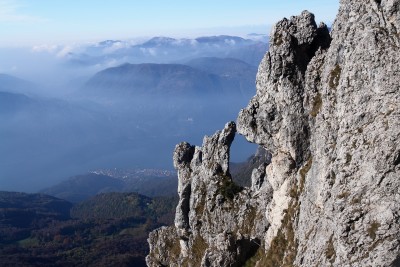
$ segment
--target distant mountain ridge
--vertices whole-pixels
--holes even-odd
[[[222,82],[218,76],[200,71],[185,65],[175,64],[158,64],[146,63],[142,64],[125,64],[120,66],[104,70],[98,73],[85,84],[85,92],[95,90],[92,95],[100,95],[106,93],[111,93],[114,97],[119,95],[123,97],[129,96],[134,97],[148,94],[153,95],[167,95],[178,96],[207,94],[213,92],[220,94]]]
[[[79,202],[89,198],[90,197],[100,193],[113,192],[117,192],[121,191],[124,187],[124,182],[120,180],[105,175],[101,175],[90,173],[88,174],[75,176],[54,186],[47,189],[40,191],[42,193],[54,196],[58,198],[64,199],[68,200],[72,202]]]
[[[149,197],[166,196],[172,196],[176,195],[177,181],[177,176],[169,173],[163,174],[161,171],[157,174],[154,172],[140,174],[134,170],[122,172],[107,170],[100,170],[95,172],[74,176],[51,187],[42,190],[39,192],[59,198],[67,200],[75,203],[86,200],[98,194],[112,192],[135,192]]]
[[[257,72],[257,67],[251,65],[239,59],[235,58],[202,57],[191,60],[185,63],[187,65],[205,72],[213,74],[218,75],[222,81],[225,95],[241,94],[243,98],[247,98],[252,96],[255,92],[255,85],[254,80],[256,76]]]
[[[154,37],[141,43],[133,43],[130,41],[110,40],[106,40],[96,44],[82,47],[76,51],[72,51],[66,55],[67,62],[83,66],[106,65],[114,60],[114,66],[128,62],[135,64],[146,62],[147,63],[173,63],[185,61],[198,57],[234,57],[254,66],[258,66],[268,46],[266,42],[258,40],[248,39],[235,36],[221,35],[219,36],[208,36],[191,39],[186,38],[178,39],[167,37]]]
[[[6,114],[12,114],[17,112],[22,109],[23,109],[32,104],[33,104],[34,100],[23,94],[18,93],[4,92],[0,91],[0,116]]]
[[[151,96],[188,97],[205,97],[222,95],[248,97],[252,95],[255,90],[254,79],[256,75],[257,68],[237,59],[227,58],[218,58],[207,57],[190,60],[186,65],[180,64],[156,64],[152,63],[134,64],[124,64],[120,66],[103,70],[92,77],[85,85],[81,91],[83,95],[87,94],[96,97],[106,96],[106,98]]]
[[[15,93],[24,94],[32,94],[34,95],[38,93],[38,86],[35,84],[31,82],[11,75],[5,74],[0,73],[0,91],[3,92]]]
[[[200,57],[187,61],[185,64],[194,68],[210,73],[218,75],[227,76],[240,75],[244,76],[247,72],[251,72],[251,74],[257,73],[257,67],[251,65],[241,60],[234,58],[229,58],[207,57]]]

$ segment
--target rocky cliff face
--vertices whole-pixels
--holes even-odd
[[[236,126],[233,122],[227,124],[223,130],[210,137],[205,137],[202,148],[182,143],[175,148],[174,163],[179,173],[179,190],[180,200],[176,214],[175,227],[162,228],[150,234],[149,240],[151,251],[147,259],[148,266],[400,266],[400,113],[400,0],[342,0],[339,12],[330,35],[325,25],[317,26],[311,13],[305,11],[301,15],[280,21],[272,31],[269,51],[260,64],[256,82],[257,94],[250,101],[248,107],[240,111]],[[229,171],[229,150],[236,128],[239,133],[272,153],[272,163],[262,165],[253,171],[251,188],[240,188],[233,183]]]

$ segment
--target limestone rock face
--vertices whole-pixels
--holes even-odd
[[[309,128],[303,105],[305,86],[305,74],[308,64],[317,51],[329,47],[330,37],[326,25],[322,24],[318,28],[315,23],[313,14],[304,11],[300,16],[293,17],[289,20],[285,19],[276,24],[271,35],[270,46],[270,51],[266,54],[259,67],[256,83],[257,89],[257,94],[250,102],[248,107],[240,112],[238,120],[238,130],[250,141],[260,144],[273,153],[281,149],[290,154],[296,162],[301,163],[303,157],[307,157]]]
[[[257,93],[246,108],[240,111],[237,121],[237,131],[250,141],[259,144],[272,154],[272,160],[253,170],[251,188],[240,188],[233,183],[229,171],[229,148],[234,137],[236,126],[233,122],[227,124],[223,130],[210,137],[205,137],[202,147],[194,147],[184,142],[175,148],[174,163],[178,170],[180,203],[177,208],[175,226],[157,230],[151,234],[149,240],[151,251],[147,259],[148,266],[369,266],[400,266],[400,35],[400,0],[342,0],[339,12],[330,34],[324,24],[317,26],[311,13],[304,11],[301,15],[278,22],[271,33],[270,48],[260,65],[256,81]]]

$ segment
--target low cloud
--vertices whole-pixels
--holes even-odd
[[[67,57],[70,53],[79,52],[79,50],[81,46],[77,44],[65,45],[44,44],[32,46],[31,51],[35,53],[47,53],[53,55],[57,58],[63,58]]]

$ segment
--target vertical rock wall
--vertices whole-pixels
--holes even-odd
[[[305,11],[301,15],[277,22],[271,34],[270,49],[260,64],[256,82],[257,94],[250,101],[248,107],[240,111],[236,126],[233,122],[227,124],[223,130],[210,137],[205,137],[202,147],[194,147],[186,143],[179,144],[175,149],[174,162],[179,174],[179,203],[174,227],[162,228],[150,234],[149,241],[151,251],[147,259],[148,266],[400,266],[399,228],[400,210],[400,34],[400,0],[342,0],[337,18],[330,35],[325,24],[317,26],[311,13]],[[233,183],[229,171],[229,148],[233,140],[236,129],[250,141],[259,144],[272,153],[272,162],[254,170],[251,188],[240,188]]]

